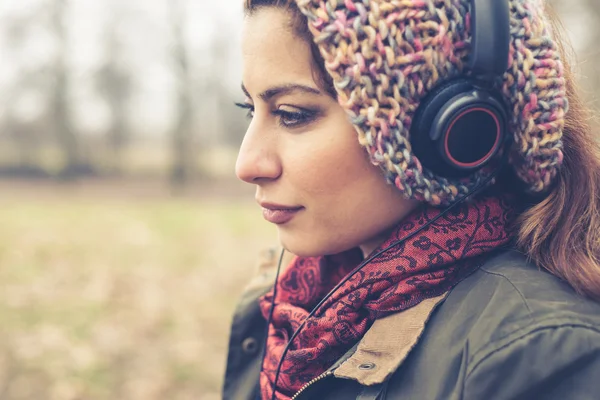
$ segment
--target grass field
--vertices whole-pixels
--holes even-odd
[[[230,319],[237,296],[253,272],[255,256],[260,248],[275,243],[275,230],[264,222],[250,196],[241,200],[234,196],[178,199],[156,196],[141,199],[130,196],[119,196],[119,187],[104,195],[53,191],[51,195],[32,189],[12,192],[0,200],[0,399],[18,400],[125,399],[129,400],[218,399]]]

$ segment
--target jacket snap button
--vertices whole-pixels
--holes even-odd
[[[245,339],[242,343],[242,349],[245,354],[251,355],[255,354],[258,349],[258,343],[256,339],[251,337]]]
[[[377,366],[373,363],[364,363],[362,364],[361,364],[357,367],[361,370],[370,370],[375,368]]]

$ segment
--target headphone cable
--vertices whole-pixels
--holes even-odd
[[[456,207],[464,202],[470,197],[476,195],[498,176],[506,164],[506,162],[501,162],[499,166],[485,179],[476,187],[448,206],[430,221],[406,237],[393,243],[370,256],[360,264],[343,279],[313,308],[309,314],[293,333],[284,349],[276,370],[271,400],[276,400],[276,393],[277,383],[284,360],[291,345],[307,322],[310,318],[314,316],[321,306],[330,298],[347,282],[355,275],[376,258],[382,254],[402,244],[429,227],[438,220],[443,217]],[[271,303],[271,308],[267,325],[267,333],[265,339],[263,358],[261,361],[261,374],[263,371],[263,366],[267,348],[268,334],[269,326],[271,325],[275,302],[278,279],[285,249],[281,253],[273,291],[273,297]]]

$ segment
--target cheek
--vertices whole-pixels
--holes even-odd
[[[333,218],[336,214],[331,207],[341,208],[359,205],[360,200],[365,198],[364,193],[371,193],[380,186],[386,186],[384,179],[380,170],[369,162],[366,151],[359,145],[357,134],[344,115],[340,118],[332,119],[329,123],[325,124],[316,131],[310,133],[311,137],[302,146],[297,145],[287,166],[290,174],[294,174],[294,186],[300,190],[305,202],[316,211],[324,211]],[[330,219],[328,215],[319,216]]]
[[[358,143],[358,135],[350,123],[346,121],[344,116],[340,119],[335,119],[317,129],[290,136],[284,136],[285,152],[280,154],[283,164],[283,178],[281,182],[299,203],[306,207],[306,213],[294,223],[280,228],[280,238],[288,250],[302,256],[311,256],[337,253],[370,242],[398,222],[409,209],[408,205],[399,192],[392,185],[388,185],[380,168],[371,164],[365,149]]]

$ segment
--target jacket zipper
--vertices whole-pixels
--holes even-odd
[[[326,372],[313,379],[304,385],[291,399],[291,400],[295,400],[310,386],[321,380],[334,374],[334,372],[332,371],[326,371]]]

